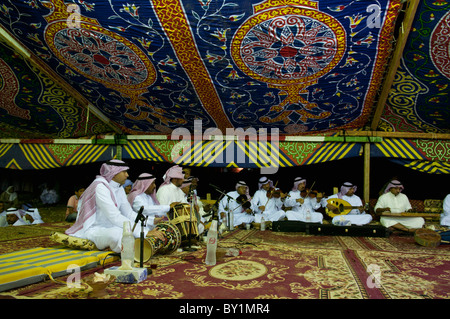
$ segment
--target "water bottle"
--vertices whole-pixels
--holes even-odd
[[[208,265],[212,266],[216,264],[216,260],[217,238],[217,220],[213,220],[207,234],[207,252],[205,262],[206,265]]]
[[[306,214],[306,222],[309,222],[307,223],[311,222],[311,213],[309,209],[307,209]]]
[[[265,231],[265,226],[266,228],[264,217],[261,217],[261,224],[260,229],[261,231]]]
[[[127,269],[131,269],[133,267],[134,263],[135,249],[134,251],[135,243],[135,239],[131,231],[130,221],[125,221],[123,224],[123,231],[121,247],[121,257],[122,267]]]

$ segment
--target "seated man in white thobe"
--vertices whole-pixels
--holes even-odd
[[[318,223],[322,223],[323,219],[322,213],[315,211],[321,207],[321,198],[312,198],[309,196],[307,196],[306,185],[306,179],[300,178],[302,177],[298,177],[294,180],[294,184],[292,189],[289,193],[284,203],[286,207],[290,207],[290,209],[286,211],[286,216],[288,220],[292,220],[306,222]],[[304,193],[305,198],[302,196],[302,192]]]
[[[357,207],[350,210],[348,214],[344,215],[340,215],[333,217],[332,222],[335,225],[346,225],[350,224],[355,225],[364,225],[369,223],[372,221],[372,217],[370,214],[366,214],[364,208],[363,203],[360,197],[355,194],[357,186],[349,182],[345,182],[341,187],[339,193],[329,196],[328,199],[337,198],[341,199],[347,202],[350,206]]]
[[[66,230],[66,234],[77,237],[90,240],[94,243],[99,250],[107,249],[108,248],[117,253],[121,252],[121,242],[124,222],[128,222],[133,226],[137,216],[128,202],[124,188],[120,186],[125,183],[128,176],[127,170],[130,168],[123,161],[117,160],[112,160],[101,165],[100,174],[88,187],[80,198],[80,209],[76,221],[70,228]],[[160,231],[144,229],[145,236],[156,236],[164,241],[164,236]],[[138,222],[133,234],[135,238],[140,238],[141,226]]]
[[[29,222],[31,224],[39,224],[44,223],[40,215],[38,208],[28,208],[25,212],[25,214],[23,218]]]
[[[19,226],[30,225],[30,224],[25,218],[24,220],[25,212],[23,211],[13,207],[11,207],[1,213],[0,217],[2,217],[1,222],[2,227],[7,226]]]
[[[443,202],[443,213],[441,214],[440,221],[440,225],[443,226],[450,226],[450,194],[448,194],[445,198]]]
[[[259,189],[255,193],[251,201],[252,208],[255,213],[255,223],[261,223],[261,219],[264,218],[265,221],[278,221],[284,219],[286,215],[282,207],[283,205],[282,196],[277,198],[273,196],[267,196],[268,191],[274,188],[273,186],[273,182],[266,177],[260,177],[258,185]]]
[[[380,196],[374,209],[377,214],[381,214],[385,212],[394,213],[401,213],[406,212],[412,209],[411,205],[408,198],[405,194],[401,193],[404,189],[403,185],[397,180],[392,180],[387,186],[383,194]],[[422,228],[425,222],[422,217],[407,217],[398,215],[400,216],[396,217],[381,216],[380,223],[387,228],[410,232],[415,232],[416,229]]]
[[[250,224],[255,220],[251,206],[251,198],[249,194],[249,188],[247,184],[243,181],[238,181],[235,187],[235,190],[229,192],[223,197],[219,203],[218,207],[219,217],[222,222],[223,223],[227,224],[228,218],[232,218],[229,216],[233,216],[232,227],[241,226],[241,225]]]
[[[190,206],[190,207],[194,209],[194,214],[197,220],[197,226],[199,234],[203,233],[205,229],[205,219],[202,217],[206,214],[203,208],[203,204],[200,199],[200,198],[197,194],[196,189],[198,181],[198,178],[191,176],[184,180],[182,186],[181,184],[181,189],[185,195],[186,200]]]
[[[138,177],[133,185],[131,190],[127,197],[128,201],[136,213],[143,207],[143,215],[147,217],[147,227],[150,229],[154,229],[157,224],[167,219],[167,213],[178,203],[173,203],[169,205],[161,205],[156,197],[156,186],[155,182],[156,178],[152,174],[142,173]]]
[[[180,188],[184,180],[184,174],[181,167],[176,165],[168,169],[163,177],[164,181],[159,188],[156,194],[158,200],[160,204],[165,205],[169,205],[174,202],[179,203],[187,203],[186,197],[184,192]]]

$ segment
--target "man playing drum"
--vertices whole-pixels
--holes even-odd
[[[187,203],[186,197],[184,193],[180,188],[184,180],[184,174],[181,167],[176,165],[168,169],[163,177],[164,182],[159,188],[156,194],[157,199],[161,205],[169,205],[174,202],[181,203]]]
[[[123,223],[128,221],[132,226],[138,214],[133,210],[127,199],[124,189],[121,185],[124,184],[128,176],[128,171],[129,167],[123,161],[117,160],[112,160],[101,165],[100,174],[88,187],[80,198],[81,204],[77,219],[74,224],[67,230],[65,234],[90,240],[101,250],[109,248],[118,254],[121,250],[121,241],[123,229]],[[144,229],[146,236],[155,236],[160,237],[163,241],[164,237],[160,231]],[[135,238],[140,238],[141,226],[142,225],[138,224],[133,234]]]
[[[160,205],[160,204],[156,197],[156,186],[155,182],[156,178],[151,174],[147,173],[143,173],[139,175],[127,197],[128,201],[135,212],[139,211],[141,207],[144,207],[143,215],[147,217],[147,225],[149,229],[154,229],[155,225],[167,219],[167,213],[178,203],[174,202],[169,205]]]

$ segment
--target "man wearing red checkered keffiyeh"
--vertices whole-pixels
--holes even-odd
[[[88,187],[80,198],[80,210],[76,221],[73,226],[66,230],[66,234],[93,241],[99,250],[109,248],[115,252],[121,252],[121,241],[123,229],[123,223],[127,221],[133,226],[137,215],[133,210],[127,199],[123,186],[128,176],[127,170],[130,168],[123,161],[117,160],[112,160],[101,165],[100,174],[96,178]],[[135,239],[140,236],[141,226],[138,222],[134,232]],[[161,236],[160,232],[154,230],[154,235]],[[144,234],[149,235],[148,229],[144,229]]]

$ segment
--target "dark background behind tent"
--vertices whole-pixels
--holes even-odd
[[[10,185],[14,185],[19,193],[31,198],[39,199],[43,184],[47,184],[50,188],[55,188],[60,196],[59,204],[65,204],[67,200],[73,193],[74,187],[81,186],[87,187],[99,173],[101,163],[94,163],[82,165],[44,170],[16,170],[0,169],[1,190],[3,191]],[[358,186],[357,195],[363,198],[363,158],[352,158],[343,160],[326,163],[287,168],[279,168],[278,173],[267,176],[286,193],[291,189],[294,178],[300,176],[307,179],[307,187],[311,187],[314,182],[314,189],[329,195],[333,194],[333,187],[338,187],[345,182],[351,182]],[[449,192],[449,175],[431,174],[423,173],[391,162],[383,158],[371,158],[370,199],[378,198],[380,192],[384,186],[391,178],[396,177],[402,182],[405,187],[404,193],[411,199],[443,199]],[[214,200],[221,196],[210,184],[217,186],[226,192],[233,190],[237,181],[245,180],[250,187],[251,196],[257,190],[258,180],[261,175],[259,169],[214,168],[192,167],[192,174],[200,179],[198,193],[203,200],[209,192]],[[162,163],[139,160],[129,160],[130,170],[129,169],[130,180],[134,181],[142,172],[152,173],[157,176],[157,187],[163,182],[162,178],[167,169],[174,164],[168,163]]]

